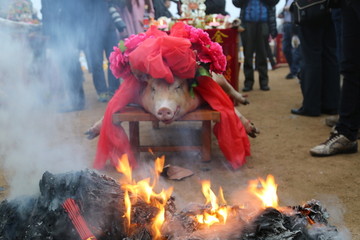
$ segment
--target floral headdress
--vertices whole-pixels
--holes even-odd
[[[180,22],[174,24],[169,34],[159,30],[154,25],[145,33],[141,33],[136,35],[132,35],[123,42],[122,40],[110,55],[110,68],[115,77],[120,78],[126,78],[129,74],[133,74],[134,70],[138,70],[151,75],[155,69],[148,69],[142,65],[154,64],[159,72],[159,70],[163,64],[167,65],[167,75],[163,76],[167,82],[173,82],[173,74],[178,75],[185,74],[184,78],[195,78],[195,71],[199,75],[209,75],[209,71],[221,74],[226,70],[226,58],[223,53],[221,45],[212,41],[207,33],[201,29],[198,29]],[[160,78],[158,75],[152,77]],[[159,60],[157,63],[154,59]],[[175,64],[171,64],[174,60]],[[144,59],[149,58],[149,60]]]

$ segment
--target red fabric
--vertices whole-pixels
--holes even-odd
[[[162,36],[155,38],[149,38],[145,40],[134,50],[129,55],[129,59],[131,68],[150,75],[154,78],[162,78],[170,83],[174,83],[174,76],[181,78],[192,78],[195,76],[196,66],[196,58],[195,54],[191,48],[191,44],[188,39],[168,36]]]
[[[120,110],[130,103],[135,103],[139,93],[140,87],[140,82],[131,74],[126,78],[124,78],[124,81],[119,88],[115,94],[109,102],[106,109],[103,120],[96,153],[95,160],[93,166],[96,169],[100,169],[104,168],[107,160],[110,159],[112,165],[117,167],[118,161],[122,154],[127,153],[129,161],[132,167],[136,167],[136,160],[131,150],[131,147],[127,136],[123,128],[119,126],[115,126],[112,122],[112,115]]]
[[[235,112],[233,103],[229,97],[215,81],[209,77],[205,76],[202,76],[197,78],[199,85],[194,89],[213,109],[219,111],[221,115],[221,119],[220,122],[215,124],[213,131],[218,140],[219,146],[224,155],[234,169],[241,167],[246,161],[246,157],[250,155],[250,143],[245,129]]]

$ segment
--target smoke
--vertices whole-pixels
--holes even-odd
[[[29,41],[31,34],[38,34],[39,30],[29,24],[16,23],[0,18],[0,37],[1,41],[0,48],[0,150],[0,163],[10,189],[10,198],[31,194],[38,191],[38,182],[44,171],[58,172],[81,169],[86,166],[83,154],[84,150],[76,143],[62,137],[74,130],[72,124],[66,120],[64,113],[58,113],[59,107],[63,103],[62,88],[53,88],[61,83],[53,81],[60,79],[53,79],[45,73],[50,67],[48,62],[42,58],[39,48],[34,47],[33,42]],[[62,96],[58,98],[53,96]],[[67,80],[59,78],[63,81]]]

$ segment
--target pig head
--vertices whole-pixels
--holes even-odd
[[[143,87],[139,95],[139,103],[146,111],[151,113],[160,121],[166,124],[169,124],[185,115],[187,113],[193,111],[199,107],[204,101],[196,94],[191,94],[189,80],[175,77],[174,82],[170,84],[163,79],[147,78],[143,83]]]

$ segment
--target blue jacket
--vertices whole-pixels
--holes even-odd
[[[260,0],[267,8],[268,18],[269,30],[272,37],[276,37],[277,33],[276,20],[276,4],[280,1],[278,0]],[[243,24],[244,23],[244,19],[245,11],[246,7],[247,7],[250,0],[232,0],[233,5],[236,7],[241,8],[240,17],[240,18]]]

